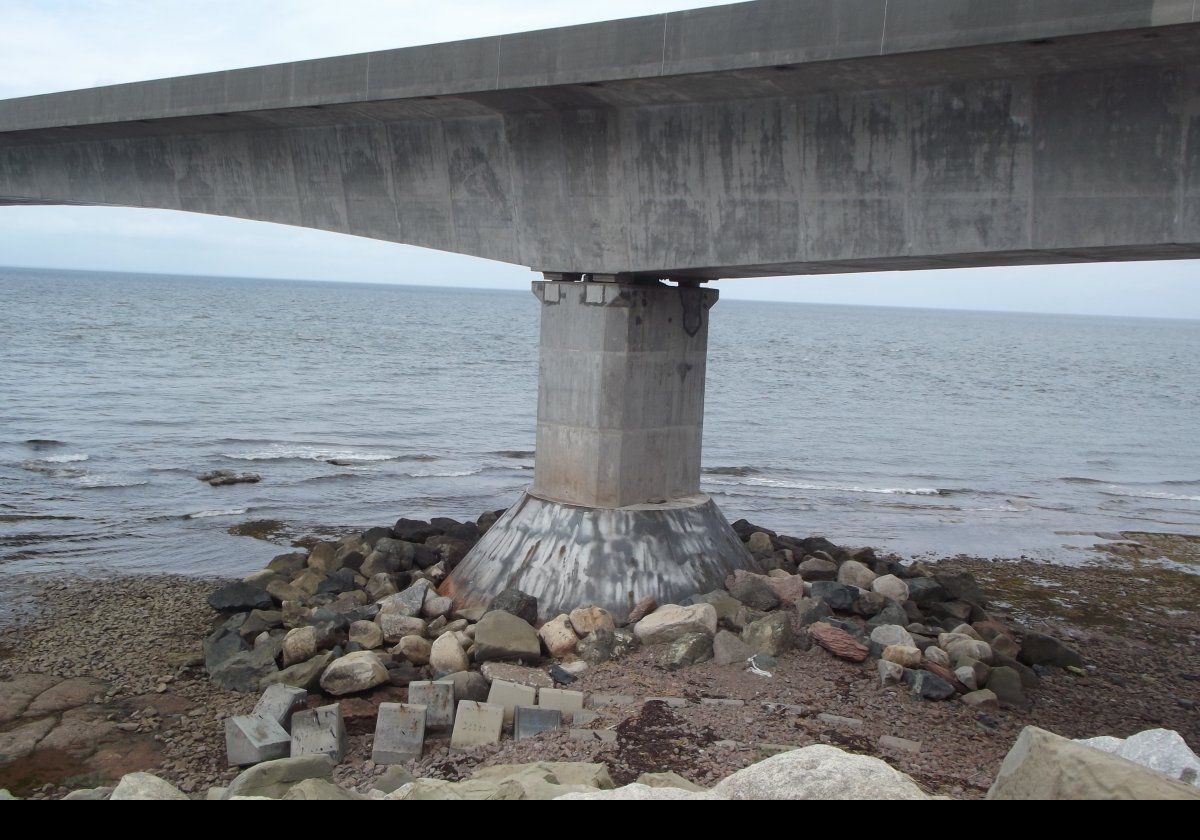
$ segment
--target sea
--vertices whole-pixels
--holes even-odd
[[[470,518],[511,504],[531,481],[535,438],[538,306],[530,292],[370,284],[0,269],[0,578],[48,573],[239,575],[255,570],[299,537],[388,524],[401,516]],[[711,312],[702,485],[728,516],[798,536],[821,534],[840,544],[873,546],[909,557],[1030,557],[1071,564],[1095,556],[1090,547],[1125,530],[1200,534],[1200,321],[766,303],[724,299]],[[258,473],[259,483],[211,487],[196,476],[215,469]]]

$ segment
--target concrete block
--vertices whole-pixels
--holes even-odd
[[[573,720],[574,714],[583,710],[584,696],[582,692],[563,689],[541,688],[538,694],[538,708],[557,710],[566,715],[571,715]]]
[[[263,693],[253,711],[253,715],[274,720],[286,729],[290,729],[291,721],[294,714],[307,708],[307,701],[308,693],[304,689],[282,684],[275,684],[268,687]]]
[[[630,695],[612,694],[592,694],[590,699],[592,708],[624,707],[631,706],[636,702],[636,698]]]
[[[231,717],[225,721],[225,733],[227,756],[229,766],[245,766],[288,757],[291,739],[287,731],[277,722],[270,718],[252,715]]]
[[[553,732],[558,730],[562,727],[563,716],[560,710],[552,708],[539,708],[523,706],[519,706],[515,708],[514,721],[514,740],[522,740],[544,732]]]
[[[463,700],[459,702],[450,743],[451,750],[463,750],[499,742],[504,720],[504,707],[495,704]]]
[[[336,762],[340,762],[346,753],[346,731],[340,705],[336,703],[312,710],[299,712],[292,717],[291,757],[322,754],[327,755]]]
[[[454,682],[449,680],[419,681],[411,682],[408,687],[408,702],[412,705],[421,705],[426,707],[425,726],[431,729],[441,729],[452,728],[454,721]]]
[[[585,726],[600,718],[600,714],[594,711],[585,709],[572,714],[572,723],[576,726]]]
[[[426,724],[427,706],[395,703],[381,703],[379,707],[372,750],[372,762],[385,765],[398,764],[419,759],[422,753]]]
[[[532,707],[536,705],[537,689],[532,687],[501,680],[493,680],[489,692],[488,703],[499,706],[503,709],[503,721],[505,728],[513,723],[515,708],[519,705]]]

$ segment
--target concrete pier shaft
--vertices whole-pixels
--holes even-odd
[[[534,485],[483,537],[441,587],[460,607],[481,605],[511,585],[537,597],[543,620],[580,605],[599,604],[620,617],[646,595],[667,604],[715,587],[733,570],[750,566],[751,558],[713,501],[699,491],[709,308],[717,302],[717,291],[692,285],[673,286],[656,282],[546,281],[532,284],[542,312]]]

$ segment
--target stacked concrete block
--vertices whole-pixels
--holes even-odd
[[[408,700],[411,705],[426,706],[425,726],[431,729],[450,729],[454,722],[454,683],[448,679],[438,681],[419,681],[411,682],[408,687]]]
[[[230,767],[251,765],[267,761],[288,757],[291,743],[291,736],[281,725],[271,718],[254,715],[233,717],[225,720],[225,735],[228,763]]]
[[[537,689],[531,686],[522,685],[517,683],[494,679],[491,684],[487,703],[499,706],[503,709],[503,723],[505,727],[512,726],[517,706],[536,707]]]
[[[339,763],[345,755],[347,747],[346,730],[340,707],[337,703],[298,713],[293,716],[290,749],[291,757],[322,754],[327,755]]]

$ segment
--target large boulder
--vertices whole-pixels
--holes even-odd
[[[613,631],[616,629],[613,617],[607,610],[597,606],[587,606],[572,610],[569,616],[569,625],[578,636],[583,637],[597,630]]]
[[[259,691],[259,686],[263,681],[278,673],[274,650],[270,645],[237,653],[225,659],[209,670],[210,677],[215,684],[228,690],[247,693]]]
[[[506,612],[521,619],[532,626],[538,619],[538,603],[537,598],[511,586],[494,597],[489,605],[489,610]]]
[[[373,651],[357,651],[337,659],[328,666],[320,678],[321,688],[329,694],[339,696],[366,691],[389,682],[388,672]]]
[[[831,610],[846,612],[852,610],[858,598],[859,591],[856,587],[835,581],[815,581],[811,587],[811,597],[825,602]]]
[[[729,593],[733,598],[752,609],[762,611],[770,611],[776,609],[780,604],[779,598],[765,576],[753,574],[741,574],[736,577],[729,589]]]
[[[779,656],[791,649],[794,642],[794,637],[790,613],[785,610],[771,614],[748,625],[742,632],[742,640],[755,652],[768,654],[772,656]]]
[[[109,801],[139,801],[188,800],[188,796],[168,782],[149,773],[135,772],[123,776],[109,797]]]
[[[717,616],[715,608],[710,604],[698,604],[687,606],[668,604],[660,607],[635,625],[634,634],[641,643],[647,646],[670,643],[689,633],[705,633],[710,636],[715,636],[717,625]]]
[[[836,578],[837,582],[869,591],[877,577],[873,571],[861,562],[854,560],[849,560],[841,564]]]
[[[578,644],[579,637],[573,628],[571,619],[566,613],[560,615],[544,623],[538,631],[539,636],[550,656],[560,658],[574,652]],[[609,630],[615,629],[609,616]]]
[[[747,660],[754,655],[757,651],[744,642],[738,635],[726,630],[719,630],[713,641],[713,650],[715,663],[720,666],[737,665],[744,666]]]
[[[1200,789],[1128,760],[1072,741],[1036,727],[1026,726],[1004,760],[986,798],[996,800],[1200,800]]]
[[[273,607],[273,601],[265,587],[240,581],[222,587],[211,594],[207,600],[210,607],[219,612],[247,612],[254,609],[269,610]]]
[[[817,744],[776,755],[736,772],[716,785],[711,791],[719,798],[738,800],[925,800],[929,798],[910,777],[894,769],[880,759],[848,753],[833,746]]]
[[[713,637],[704,632],[686,634],[673,642],[665,648],[665,652],[660,656],[660,663],[665,667],[672,670],[688,667],[712,659],[714,650]]]
[[[323,754],[313,754],[264,762],[244,770],[230,784],[225,795],[226,800],[235,797],[254,796],[280,799],[294,786],[308,779],[331,781],[336,764],[330,756]]]
[[[470,661],[454,633],[447,632],[438,637],[433,643],[429,655],[429,664],[436,676],[468,671],[470,666]]]
[[[872,582],[871,590],[893,601],[897,604],[901,604],[908,600],[908,584],[903,580],[895,575],[890,574],[878,577]]]
[[[1023,663],[1031,666],[1036,665],[1065,667],[1083,667],[1083,660],[1079,653],[1053,637],[1033,631],[1026,631],[1021,644],[1018,658]]]
[[[483,616],[475,627],[475,644],[474,659],[479,662],[503,660],[537,661],[541,654],[541,645],[536,631],[527,621],[505,610],[492,610]]]
[[[1144,731],[1124,739],[1105,736],[1076,741],[1081,744],[1110,753],[1158,771],[1181,781],[1200,787],[1200,757],[1189,748],[1186,742],[1178,732],[1161,728]]]

